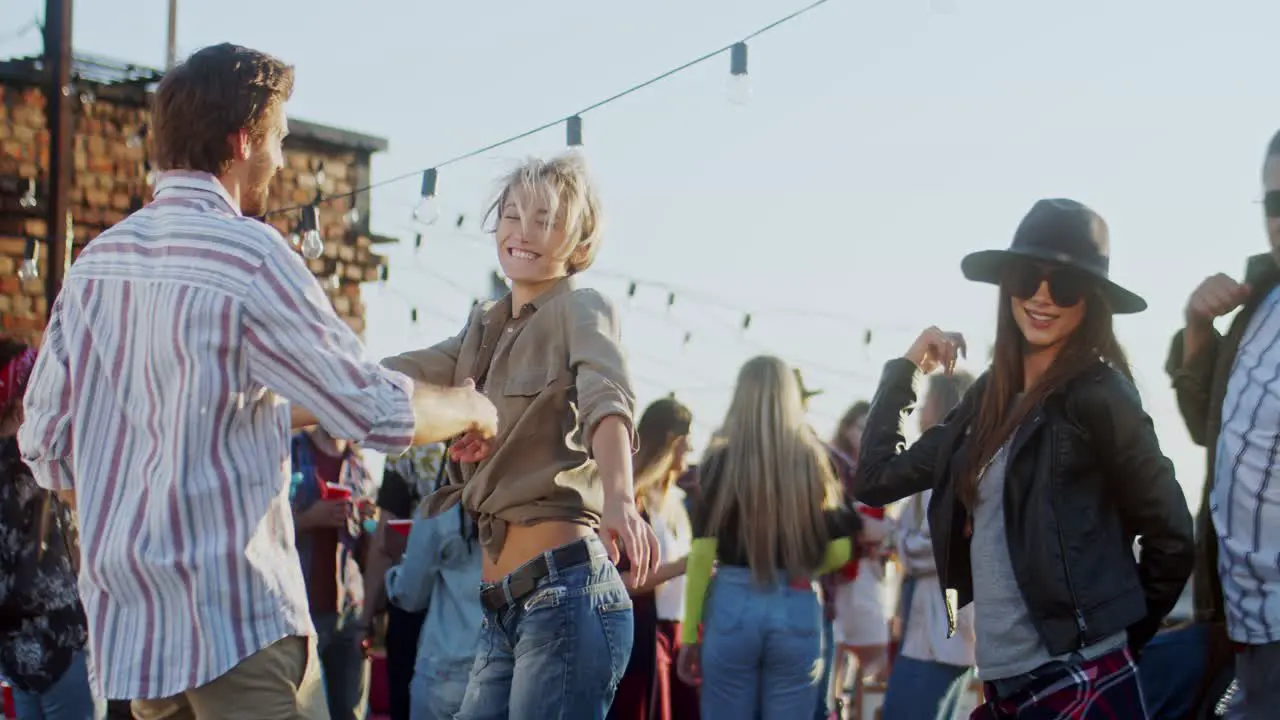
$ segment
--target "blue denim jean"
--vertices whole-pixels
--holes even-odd
[[[799,713],[807,717],[816,705],[820,678],[825,669],[822,660],[822,608],[816,591],[810,584],[803,589],[788,586],[784,576],[772,589],[755,586],[748,568],[721,565],[716,571],[706,604],[702,661],[701,720],[759,718],[763,720],[792,720]]]
[[[411,705],[410,720],[452,720],[461,708],[464,699],[473,662],[469,661],[452,665],[444,664],[430,664],[425,667],[416,667],[411,686]]]
[[[882,711],[883,718],[908,718],[924,720],[953,720],[970,674],[970,668],[911,658],[899,654],[894,662],[889,680]]]
[[[1192,625],[1158,634],[1144,647],[1138,666],[1139,677],[1148,711],[1152,718],[1183,717],[1191,712],[1205,671],[1205,660],[1209,639],[1207,628],[1201,625]]]
[[[819,681],[814,720],[827,720],[831,712],[828,702],[831,684],[833,680],[832,674],[835,655],[834,628],[834,620],[824,618],[822,626],[822,649],[823,668]]]
[[[331,720],[356,720],[367,716],[371,674],[370,663],[359,648],[359,610],[353,607],[340,614],[327,613],[314,615],[312,619],[317,631],[317,654],[321,664],[328,707]]]
[[[106,701],[93,698],[89,687],[86,654],[82,651],[73,658],[69,667],[57,681],[42,693],[29,693],[13,688],[14,703],[17,717],[23,720],[99,720],[106,717]]]
[[[604,720],[632,651],[634,626],[631,599],[618,571],[609,560],[602,542],[594,536],[576,542],[588,543],[591,553],[589,562],[565,568],[555,567],[550,553],[544,554],[551,571],[527,597],[496,612],[485,609],[477,652],[458,720],[545,719]],[[483,589],[503,586],[506,582],[483,585]]]

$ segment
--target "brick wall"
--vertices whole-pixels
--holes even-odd
[[[48,134],[45,97],[40,88],[10,81],[0,82],[0,332],[34,342],[38,340],[46,319],[43,278],[48,269],[45,248],[41,248],[40,263],[41,279],[22,284],[15,273],[24,256],[25,234],[45,238],[45,182],[48,165]],[[150,117],[143,98],[137,92],[113,97],[106,91],[74,98],[74,166],[70,204],[74,240],[73,257],[102,230],[118,222],[152,197],[147,178],[145,143],[135,139]],[[353,226],[347,219],[351,201],[339,200],[320,206],[321,233],[325,240],[325,255],[307,263],[321,281],[340,316],[360,335],[365,328],[365,307],[361,300],[360,283],[377,280],[385,258],[375,253],[368,228],[367,198],[359,198],[360,218]],[[343,132],[306,124],[301,133],[295,128],[286,142],[286,166],[272,182],[272,205],[281,206],[310,202],[317,192],[315,169],[323,163],[323,182],[319,189],[326,194],[344,193],[367,182],[371,151],[367,142],[343,146]],[[21,202],[29,178],[36,178],[38,206],[24,209]],[[298,213],[268,218],[288,238]]]

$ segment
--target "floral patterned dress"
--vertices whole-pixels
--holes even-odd
[[[39,487],[20,458],[15,438],[0,439],[0,675],[17,689],[32,693],[44,692],[65,673],[76,653],[84,649],[88,626],[77,588],[78,537],[73,512],[52,493]]]

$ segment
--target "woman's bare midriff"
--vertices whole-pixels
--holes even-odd
[[[581,524],[561,521],[547,521],[531,525],[508,525],[506,538],[500,555],[495,562],[486,554],[482,566],[482,582],[497,582],[524,564],[545,552],[596,533],[589,527]]]

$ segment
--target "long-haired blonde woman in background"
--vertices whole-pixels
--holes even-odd
[[[826,451],[807,423],[798,382],[790,369],[779,359],[765,356],[752,359],[741,368],[733,400],[722,427],[723,438],[709,449],[700,471],[701,496],[691,512],[695,544],[688,563],[687,594],[679,667],[685,682],[702,681],[701,713],[704,720],[755,718],[766,720],[796,715],[797,709],[815,707],[822,668],[822,610],[813,577],[849,557],[850,538],[857,536],[862,524],[857,511],[843,499]],[[704,638],[699,646],[698,628],[707,589]],[[842,539],[843,558],[832,552],[832,539]],[[708,583],[711,556],[720,562],[714,578]]]
[[[679,641],[679,624],[684,602],[684,572],[693,537],[684,492],[674,484],[687,468],[692,417],[688,408],[670,396],[649,404],[637,425],[638,447],[634,463],[637,504],[658,538],[662,565],[641,584],[633,587],[628,583],[633,600],[635,632],[631,656],[608,717],[618,720],[695,720],[698,716],[698,696],[695,688],[680,681],[675,670]],[[623,575],[630,582],[630,571]]]

